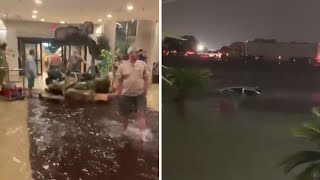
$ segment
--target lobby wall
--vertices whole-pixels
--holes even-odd
[[[58,27],[64,26],[68,26],[68,24],[61,25],[61,24],[54,23],[38,22],[28,21],[24,21],[8,20],[4,22],[4,23],[6,27],[6,33],[4,36],[4,41],[7,42],[9,48],[15,51],[15,57],[9,56],[8,59],[9,68],[11,69],[14,68],[18,68],[18,42],[17,38],[20,37],[24,37],[45,38],[54,38],[54,31],[51,29],[52,25],[58,25]],[[91,62],[91,57],[88,53],[88,59],[89,65]],[[1,29],[0,31],[0,42],[1,40]],[[11,73],[12,75],[16,75],[18,73]],[[99,26],[96,25],[95,28],[97,29]],[[96,37],[95,33],[92,37]]]
[[[159,62],[159,24],[157,21],[149,20],[138,20],[137,23],[137,31],[134,44],[135,47],[144,49],[146,51],[147,59],[148,57],[147,63],[150,70],[152,73],[153,65],[154,63]],[[114,53],[116,41],[116,21],[110,20],[106,20],[103,25],[103,31],[106,38],[108,38],[111,48],[111,49]]]
[[[53,24],[49,23],[38,22],[24,21],[5,21],[4,23],[6,27],[7,31],[5,40],[8,44],[8,48],[14,50],[15,54],[15,57],[9,56],[7,60],[9,65],[9,69],[18,68],[18,42],[17,38],[20,37],[27,37],[48,38],[54,38],[54,32],[50,29]],[[10,75],[17,75],[17,73],[10,73]]]
[[[137,29],[137,33],[135,45],[136,47],[144,49],[146,51],[147,59],[148,57],[147,62],[150,72],[150,80],[152,76],[153,67],[153,64],[159,61],[158,53],[159,35],[158,24],[156,21],[148,20],[138,20]]]

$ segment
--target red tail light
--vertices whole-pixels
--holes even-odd
[[[186,51],[184,55],[186,56],[193,55],[196,53],[192,51]]]

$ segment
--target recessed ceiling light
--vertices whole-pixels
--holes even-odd
[[[107,15],[108,18],[112,18],[112,15],[110,14]]]
[[[43,1],[41,0],[34,0],[34,2],[38,5],[42,5],[43,3]]]
[[[131,11],[132,10],[134,9],[133,5],[127,5],[127,10]]]
[[[36,14],[39,12],[36,10],[34,10],[33,13]]]
[[[101,20],[103,19],[98,19],[99,22],[103,21]]]
[[[63,24],[66,22],[62,21],[59,23]]]
[[[46,21],[44,20],[46,19],[41,19],[42,22]]]
[[[33,20],[34,19],[38,17],[36,15],[32,15]]]

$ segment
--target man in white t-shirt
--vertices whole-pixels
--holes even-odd
[[[120,111],[123,122],[124,132],[127,128],[128,124],[128,117],[132,109],[137,110],[137,117],[136,117],[138,124],[139,129],[145,134],[146,130],[146,112],[147,106],[146,97],[148,86],[148,81],[149,71],[147,65],[144,61],[138,60],[138,54],[136,48],[130,47],[127,52],[128,54],[129,60],[123,61],[119,66],[116,73],[116,77],[118,82],[117,92],[119,96],[119,103]],[[145,136],[142,136],[143,140],[146,141]]]

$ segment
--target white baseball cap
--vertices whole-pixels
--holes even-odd
[[[136,48],[132,46],[127,50],[127,54],[129,54],[133,52],[137,52],[137,48]]]

